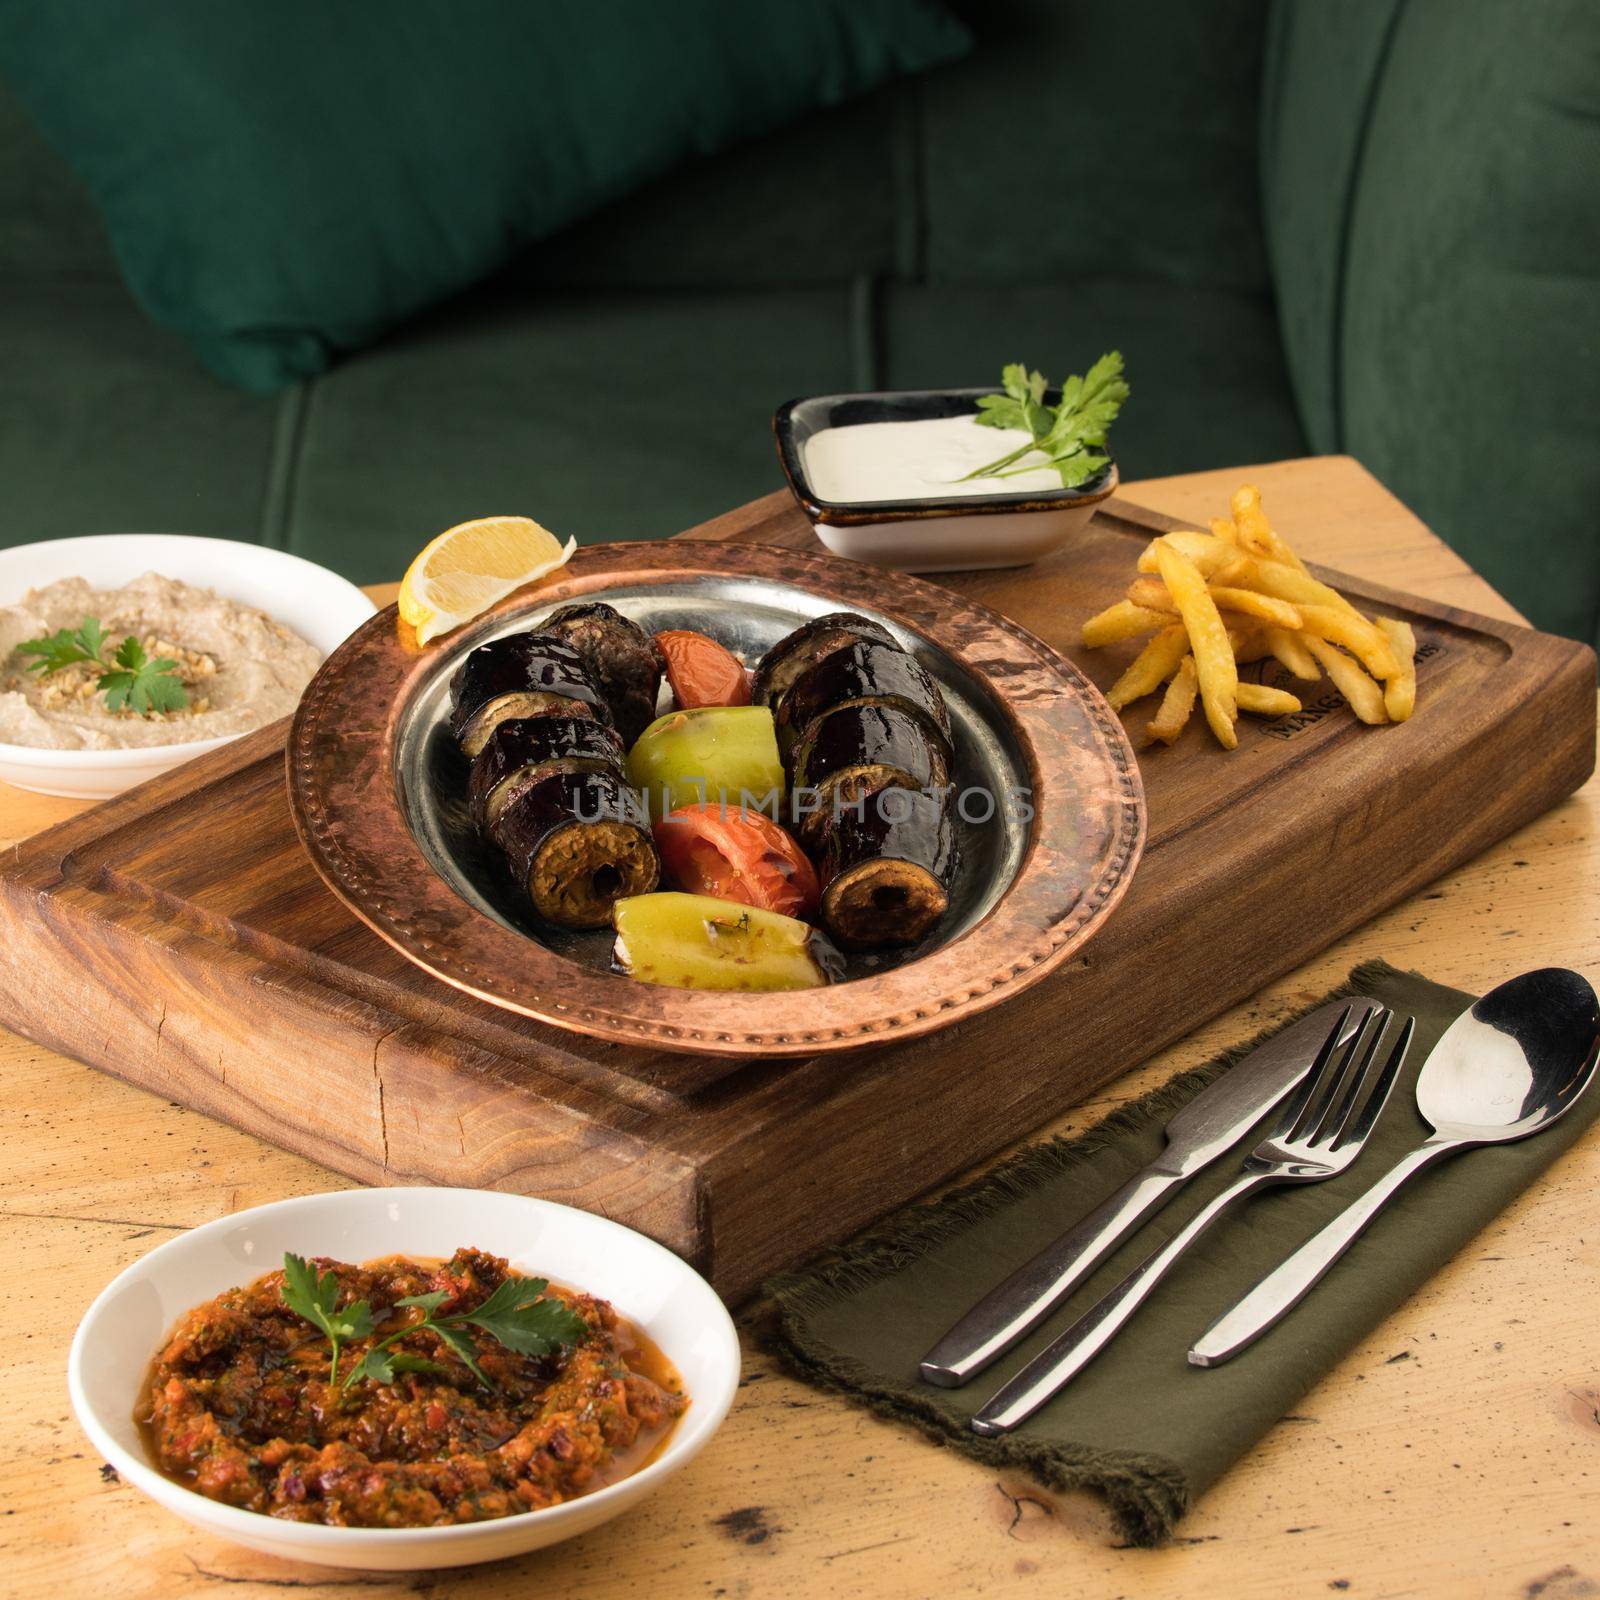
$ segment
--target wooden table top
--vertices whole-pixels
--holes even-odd
[[[175,1232],[258,1203],[344,1184],[328,1171],[17,1038],[0,1033],[0,1136],[8,1157],[0,1203],[10,1258],[26,1271],[0,1312],[14,1406],[0,1451],[0,1596],[176,1597],[427,1593],[431,1600],[498,1600],[539,1590],[577,1600],[648,1592],[661,1596],[1170,1596],[1540,1596],[1548,1600],[1600,1594],[1595,1452],[1600,1443],[1600,1353],[1593,1338],[1600,1277],[1593,1197],[1600,1189],[1600,1136],[1590,1136],[1323,1381],[1190,1513],[1173,1545],[1155,1552],[1119,1548],[1100,1503],[997,1474],[789,1377],[748,1346],[740,1398],[713,1447],[632,1516],[538,1555],[485,1568],[394,1577],[291,1566],[200,1535],[119,1482],[88,1445],[71,1414],[64,1381],[65,1352],[82,1309],[117,1271]],[[1058,1120],[1049,1131],[1069,1132],[1300,1005],[1376,955],[1470,990],[1539,964],[1573,965],[1600,983],[1600,785],[1593,781],[1572,800]],[[1275,522],[1307,557],[1432,598],[1506,618],[1517,614],[1354,462],[1322,457],[1127,484],[1125,498],[1204,525],[1240,481],[1260,482]],[[77,805],[0,787],[0,846],[71,815]]]

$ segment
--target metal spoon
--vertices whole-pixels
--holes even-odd
[[[1425,1062],[1417,1086],[1418,1108],[1435,1132],[1209,1327],[1187,1354],[1191,1364],[1206,1367],[1221,1364],[1252,1343],[1304,1297],[1406,1181],[1438,1159],[1464,1148],[1521,1139],[1544,1130],[1571,1108],[1595,1076],[1600,1054],[1600,1004],[1592,987],[1578,972],[1548,967],[1511,979],[1480,999],[1449,1027]]]

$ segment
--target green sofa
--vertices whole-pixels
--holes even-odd
[[[1114,441],[1125,478],[1337,450],[1357,455],[1540,625],[1592,640],[1600,627],[1600,14],[1588,0],[1211,0],[1096,6],[1076,0],[975,0],[961,9],[978,39],[969,58],[667,177],[531,250],[509,270],[315,379],[268,397],[226,388],[132,304],[81,188],[0,82],[0,542],[130,528],[222,534],[291,548],[364,582],[395,577],[426,537],[467,516],[518,510],[587,540],[661,536],[779,485],[768,422],[777,403],[804,392],[990,382],[1011,358],[1060,374],[1119,346],[1135,389]]]

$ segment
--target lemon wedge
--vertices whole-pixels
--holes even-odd
[[[565,565],[577,545],[571,537],[564,545],[544,527],[524,516],[495,516],[460,523],[434,538],[416,557],[404,576],[398,596],[399,616],[414,629],[421,645],[479,616],[503,596]]]

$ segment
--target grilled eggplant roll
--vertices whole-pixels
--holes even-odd
[[[785,694],[774,717],[779,749],[788,767],[795,749],[819,716],[848,706],[870,704],[893,707],[923,722],[948,764],[953,756],[951,725],[942,693],[923,668],[896,644],[867,639],[830,653],[796,679]]]
[[[552,924],[572,930],[609,925],[613,903],[620,898],[650,893],[659,881],[659,860],[637,801],[620,778],[608,772],[556,771],[520,791],[501,809],[489,835],[508,857],[515,879],[525,886],[538,914]]]
[[[578,652],[560,640],[535,631],[504,636],[471,651],[452,680],[452,730],[465,756],[476,757],[501,721],[554,713],[572,717],[586,717],[610,723],[610,715],[603,697]]]
[[[480,828],[490,828],[517,794],[556,772],[597,771],[623,777],[624,748],[616,731],[593,718],[548,715],[529,718],[512,718],[499,724],[471,765],[469,796],[473,818]]]
[[[944,787],[948,779],[949,766],[943,750],[920,719],[889,705],[854,704],[821,714],[796,744],[793,765],[793,789],[800,803],[796,807],[796,829],[802,842],[815,852],[835,811],[872,792],[891,787],[918,790]]]
[[[789,688],[801,675],[829,654],[865,639],[874,639],[890,644],[895,642],[891,634],[878,623],[854,613],[840,612],[818,617],[791,632],[766,652],[754,672],[751,688],[752,703],[766,706],[775,712]]]
[[[576,650],[590,671],[610,709],[613,722],[628,747],[656,716],[656,706],[665,663],[652,636],[604,602],[589,602],[562,607],[544,622],[541,631],[555,635]]]
[[[901,790],[878,791],[828,821],[820,866],[823,885],[821,912],[824,925],[840,944],[856,949],[916,943],[945,914],[957,860],[948,796]]]

